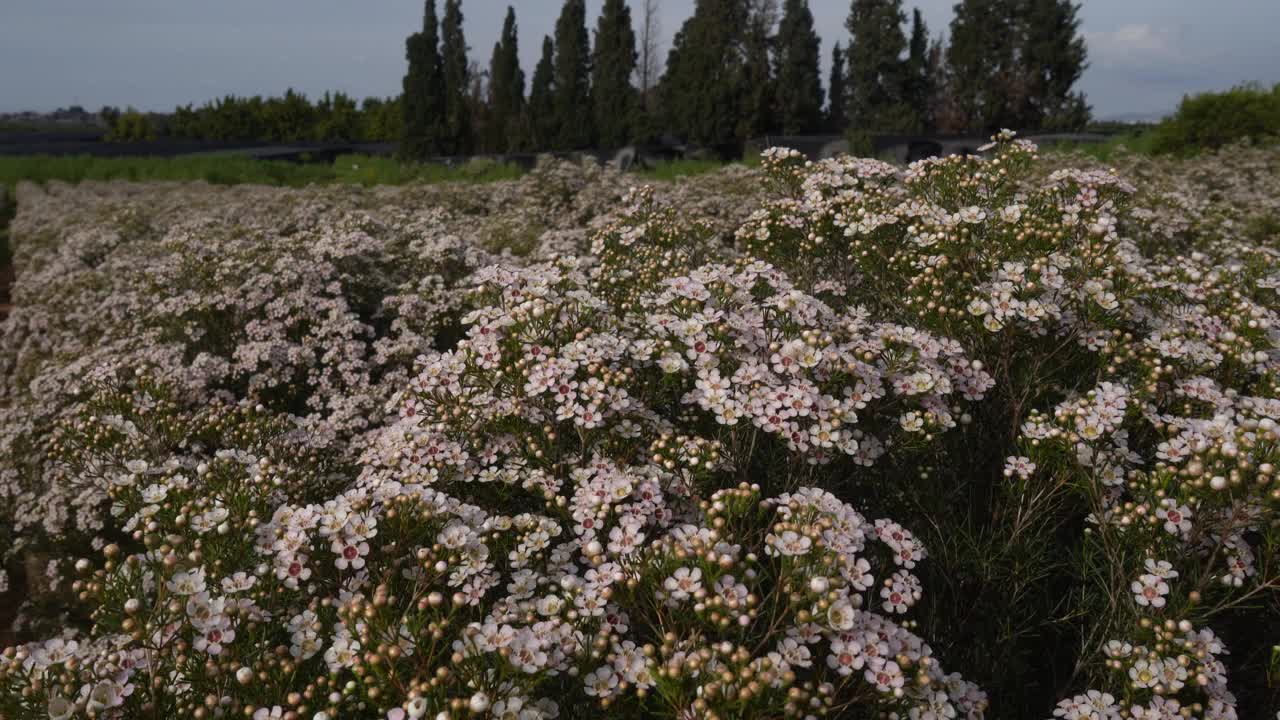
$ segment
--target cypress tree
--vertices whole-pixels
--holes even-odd
[[[933,92],[933,84],[929,59],[929,51],[930,47],[927,27],[919,9],[915,8],[913,12],[906,71],[905,92],[905,101],[911,110],[915,120],[915,130],[922,131],[933,128],[931,99]]]
[[[958,133],[967,130],[967,121],[958,105],[953,90],[953,80],[946,58],[948,47],[940,36],[931,43],[928,56],[929,74],[933,86],[929,104],[933,127],[936,131],[946,133]]]
[[[776,132],[779,128],[777,118],[775,80],[771,64],[771,52],[775,42],[773,31],[777,21],[775,0],[758,0],[758,4],[748,11],[747,29],[744,40],[744,64],[740,88],[743,110],[737,134],[740,139],[755,137]]]
[[[1083,126],[1089,119],[1089,108],[1083,95],[1072,90],[1087,66],[1085,45],[1079,34],[1078,5],[1068,0],[963,0],[956,7],[947,54],[950,100],[970,129],[989,132],[1004,127],[1019,129],[1068,129]]]
[[[489,130],[486,145],[492,150],[499,153],[523,148],[524,142],[523,122],[524,110],[524,74],[519,64],[518,49],[518,32],[513,8],[508,6],[500,40],[495,44],[490,65],[490,80],[488,90],[488,103],[490,110]]]
[[[1015,66],[1016,20],[1014,0],[962,0],[955,7],[955,15],[951,23],[950,42],[946,54],[949,73],[949,93],[956,111],[971,131],[990,131],[1016,124],[1011,108],[1013,101],[1014,79],[1019,74]]]
[[[408,70],[403,82],[403,100],[401,104],[403,117],[400,154],[407,159],[421,159],[441,153],[444,130],[441,122],[445,105],[442,63],[438,45],[438,25],[435,0],[426,0],[422,31],[409,36],[406,42]]]
[[[814,21],[807,0],[786,0],[777,38],[777,103],[781,132],[788,135],[814,133],[824,124],[822,110],[824,95],[820,79],[820,41],[814,29]]]
[[[660,83],[660,94],[669,129],[689,142],[700,144],[721,144],[738,141],[739,118],[744,109],[741,89],[744,73],[743,41],[748,18],[745,4],[740,0],[697,0],[693,15],[687,19],[675,36],[668,57],[666,71]]]
[[[1062,130],[1079,129],[1089,121],[1089,109],[1083,94],[1071,92],[1087,66],[1087,53],[1084,41],[1079,34],[1079,5],[1068,0],[1030,0],[1025,9],[1021,34],[1021,66],[1027,74],[1025,98],[1018,116],[1020,127]]]
[[[619,148],[631,140],[638,125],[638,95],[631,83],[637,60],[636,37],[632,24],[631,12],[624,0],[605,0],[595,34],[595,43],[592,56],[591,95],[599,143],[605,148]]]
[[[474,138],[468,99],[470,80],[467,54],[468,50],[463,31],[463,15],[461,9],[461,0],[445,0],[445,10],[442,25],[441,53],[445,94],[444,114],[445,120],[445,135],[444,152],[453,155],[466,155],[474,150]]]
[[[826,122],[829,132],[843,133],[848,123],[846,113],[846,56],[838,41],[833,47],[832,54],[832,62],[829,80],[829,95]]]
[[[555,27],[554,96],[555,114],[558,132],[555,144],[556,149],[573,150],[590,147],[594,140],[595,132],[590,101],[589,75],[590,71],[589,44],[585,21],[585,0],[566,0]]]
[[[531,84],[528,106],[529,127],[531,135],[531,148],[538,151],[550,150],[555,143],[559,133],[559,126],[555,112],[555,100],[553,43],[550,37],[544,36],[540,61],[535,68]]]
[[[860,133],[907,130],[913,125],[912,112],[905,102],[906,82],[906,63],[901,59],[908,47],[902,28],[905,18],[901,0],[853,0],[846,25],[852,36],[848,50],[847,99],[847,114],[852,125]]]

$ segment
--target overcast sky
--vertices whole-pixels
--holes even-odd
[[[76,103],[95,110],[107,104],[159,111],[224,95],[280,94],[290,86],[313,97],[329,89],[362,97],[396,95],[405,70],[404,38],[421,24],[423,0],[0,0],[0,112],[51,109]],[[1173,108],[1184,93],[1228,87],[1241,81],[1280,82],[1280,44],[1274,37],[1280,25],[1280,0],[1084,0],[1081,14],[1091,62],[1081,84],[1098,117],[1163,113]],[[562,0],[515,0],[523,67],[530,78],[544,34],[550,34]],[[497,0],[464,0],[465,30],[472,54],[486,66],[508,3]],[[811,0],[827,63],[833,41],[848,41],[843,23],[849,4],[846,0]],[[907,0],[905,6],[919,5],[934,36],[947,29],[954,0]],[[661,0],[664,46],[691,11],[694,0]],[[592,28],[603,0],[588,0],[588,28]]]

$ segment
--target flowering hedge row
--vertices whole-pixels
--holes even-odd
[[[1276,250],[1267,229],[1280,188],[1205,171],[1134,186],[1112,171],[1051,168],[1030,144],[1000,135],[982,157],[927,160],[904,169],[856,158],[807,163],[791,150],[769,150],[760,169],[629,191],[620,176],[558,165],[496,187],[360,191],[111,186],[25,190],[16,230],[20,272],[16,310],[4,327],[0,502],[10,527],[8,562],[26,561],[23,642],[0,655],[0,713],[7,717],[500,718],[613,717],[1235,718],[1268,702],[1256,679],[1267,670],[1247,638],[1238,663],[1229,651],[1237,628],[1280,620],[1276,464],[1280,462]],[[1275,157],[1252,149],[1239,162],[1274,166]]]

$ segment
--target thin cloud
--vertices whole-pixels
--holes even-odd
[[[1091,55],[1101,58],[1116,60],[1147,60],[1153,57],[1171,55],[1177,47],[1176,32],[1171,28],[1144,23],[1124,24],[1115,30],[1085,32],[1085,38]]]

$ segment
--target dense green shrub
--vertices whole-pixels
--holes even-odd
[[[156,139],[155,130],[148,115],[131,108],[129,110],[113,119],[109,129],[103,139],[109,142],[129,142],[150,141]]]
[[[237,154],[188,156],[171,158],[139,157],[50,156],[44,155],[0,158],[0,184],[12,186],[24,180],[42,183],[52,181],[80,182],[84,180],[177,181],[203,180],[218,185],[248,184],[299,187],[315,183],[345,183],[367,185],[398,185],[410,182],[483,182],[518,178],[524,173],[518,166],[478,160],[465,165],[453,166],[429,163],[420,164],[404,163],[390,158],[364,155],[339,155],[332,165],[259,160]]]
[[[1259,140],[1273,137],[1280,133],[1280,83],[1268,90],[1256,85],[1241,85],[1224,92],[1206,93],[1184,97],[1176,113],[1157,126],[1152,134],[1152,150],[1157,153],[1189,154],[1205,149],[1215,150],[1230,143],[1246,139]]]

